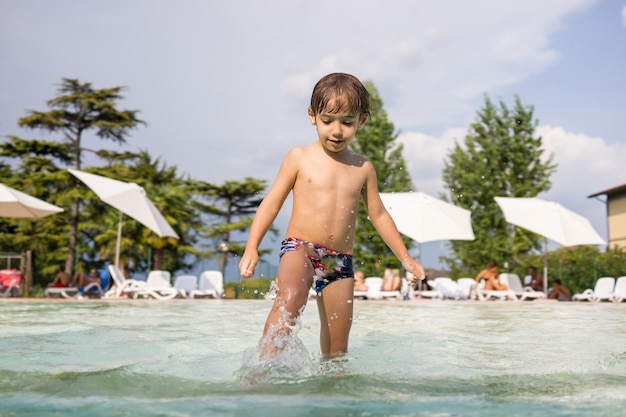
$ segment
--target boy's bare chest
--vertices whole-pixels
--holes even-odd
[[[324,164],[312,164],[300,168],[295,186],[309,191],[324,190],[339,190],[351,193],[359,194],[365,182],[365,175],[362,167],[333,163],[328,163]]]

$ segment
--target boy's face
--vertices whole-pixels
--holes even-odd
[[[336,113],[329,113],[323,110],[315,116],[310,108],[309,111],[310,123],[316,126],[318,137],[323,147],[329,152],[338,153],[346,150],[349,145],[353,140],[357,130],[365,124],[366,118],[357,114],[350,114],[347,112],[340,111]]]

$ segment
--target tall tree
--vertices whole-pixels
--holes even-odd
[[[242,255],[246,243],[239,242],[232,238],[239,232],[244,232],[248,230],[258,207],[262,200],[261,196],[266,187],[266,181],[248,177],[241,181],[227,181],[220,185],[215,185],[199,181],[195,182],[196,189],[201,202],[196,203],[199,210],[209,216],[209,225],[200,230],[201,236],[213,243],[205,254],[209,257],[218,258],[220,263],[220,271],[225,271],[229,257]],[[260,255],[266,254],[269,250],[259,250]],[[276,230],[272,227],[271,232],[276,234]]]
[[[509,109],[502,100],[497,108],[486,95],[485,106],[478,112],[476,120],[470,127],[462,145],[457,142],[444,162],[443,181],[449,193],[443,198],[454,204],[472,211],[472,222],[476,239],[472,241],[451,241],[450,246],[453,256],[445,259],[455,274],[471,274],[483,267],[491,258],[501,263],[508,261],[513,268],[516,258],[540,247],[540,238],[527,230],[513,227],[507,223],[494,197],[533,197],[551,187],[549,177],[557,168],[552,162],[553,156],[544,157],[541,138],[534,133],[538,122],[533,119],[534,110],[532,106],[525,107],[516,95],[513,109]]]
[[[6,165],[2,181],[8,185],[67,210],[71,201],[72,187],[68,187],[69,173],[63,171],[59,166],[71,162],[72,158],[66,146],[53,141],[37,140],[27,140],[9,135],[8,141],[0,143],[0,157],[12,163]],[[67,245],[67,234],[69,230],[69,216],[67,211],[39,219],[14,219],[0,218],[0,251],[23,252],[30,250],[34,255],[35,283],[44,282],[46,277],[53,277],[58,270],[58,266],[66,261]]]
[[[120,94],[124,87],[118,87],[99,89],[94,89],[90,83],[82,83],[76,79],[63,78],[58,90],[59,96],[48,101],[47,105],[51,110],[45,112],[32,110],[24,117],[18,120],[18,125],[33,129],[39,129],[52,133],[62,133],[62,142],[71,150],[75,169],[81,169],[82,155],[83,151],[90,149],[84,147],[82,143],[86,132],[93,131],[97,137],[124,144],[130,131],[145,122],[137,118],[137,110],[117,110],[117,102],[124,97]],[[75,199],[72,204],[68,251],[66,263],[66,271],[72,271],[75,261],[79,215],[79,200]]]
[[[384,108],[383,102],[375,86],[371,81],[367,81],[365,85],[371,95],[371,113],[366,125],[358,131],[351,148],[356,152],[362,154],[369,158],[377,172],[378,186],[380,192],[402,192],[413,191],[414,189],[403,155],[403,145],[396,142],[398,135]],[[356,263],[355,268],[364,270],[368,274],[372,274],[382,265],[392,265],[400,268],[400,263],[380,237],[371,223],[365,210],[359,210],[355,237],[354,256]],[[405,238],[405,244],[410,247],[411,239]]]

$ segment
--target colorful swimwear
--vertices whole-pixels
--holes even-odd
[[[285,253],[298,250],[303,245],[313,249],[317,257],[306,254],[315,271],[313,286],[318,295],[329,284],[344,278],[354,278],[354,273],[352,259],[352,255],[344,254],[328,248],[300,239],[290,237],[282,241],[280,253],[281,258]]]

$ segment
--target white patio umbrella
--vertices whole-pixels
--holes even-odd
[[[121,241],[122,221],[122,213],[126,214],[147,227],[161,237],[179,237],[155,206],[147,197],[144,188],[134,183],[129,183],[73,169],[67,170],[83,182],[106,203],[116,208],[120,211],[117,236],[115,265],[119,267],[119,261]]]
[[[544,291],[547,292],[548,271],[547,266],[547,239],[552,240],[564,246],[589,245],[607,244],[605,240],[599,235],[590,223],[588,219],[564,207],[558,203],[537,198],[519,198],[495,197],[496,201],[503,211],[506,221],[517,226],[527,229],[544,237]]]
[[[21,218],[41,218],[64,211],[63,209],[0,183],[0,217]]]
[[[474,240],[474,235],[471,223],[471,215],[470,211],[430,196],[421,192],[407,192],[403,193],[380,193],[383,202],[398,228],[399,232],[418,242],[421,256],[421,243],[442,240]]]

